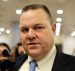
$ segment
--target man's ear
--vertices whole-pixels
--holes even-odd
[[[53,32],[55,33],[56,29],[56,24],[53,24],[52,27]]]

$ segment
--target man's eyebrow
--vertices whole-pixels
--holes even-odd
[[[19,26],[19,28],[23,28],[28,27],[24,25],[20,25],[22,26]]]
[[[21,26],[20,29],[24,29],[29,27],[23,26]]]
[[[33,25],[33,27],[40,26],[44,26],[40,23],[37,23]],[[29,28],[27,26],[23,25],[18,27],[21,29],[22,28]]]

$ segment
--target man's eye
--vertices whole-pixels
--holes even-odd
[[[45,27],[38,26],[40,27],[36,27],[33,29],[40,30],[44,28]]]
[[[20,30],[22,31],[21,32],[25,33],[29,31],[29,29],[28,28],[24,28]]]

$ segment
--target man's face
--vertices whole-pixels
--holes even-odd
[[[51,24],[46,13],[41,9],[36,9],[38,10],[30,10],[23,13],[20,18],[20,25],[19,25],[21,33],[20,31],[20,34],[22,43],[27,53],[33,58],[37,60],[41,59],[46,56],[49,51],[50,51],[53,46],[54,42],[54,36],[52,28],[53,27],[49,24]]]

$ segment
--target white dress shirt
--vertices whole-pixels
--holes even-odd
[[[54,61],[56,54],[56,49],[55,45],[54,45],[50,52],[48,54],[45,58],[37,62],[38,66],[37,66],[35,71],[51,71]],[[29,64],[30,66],[29,62],[32,60],[31,57],[28,56],[28,58],[22,65],[19,69],[18,71],[29,71]]]

